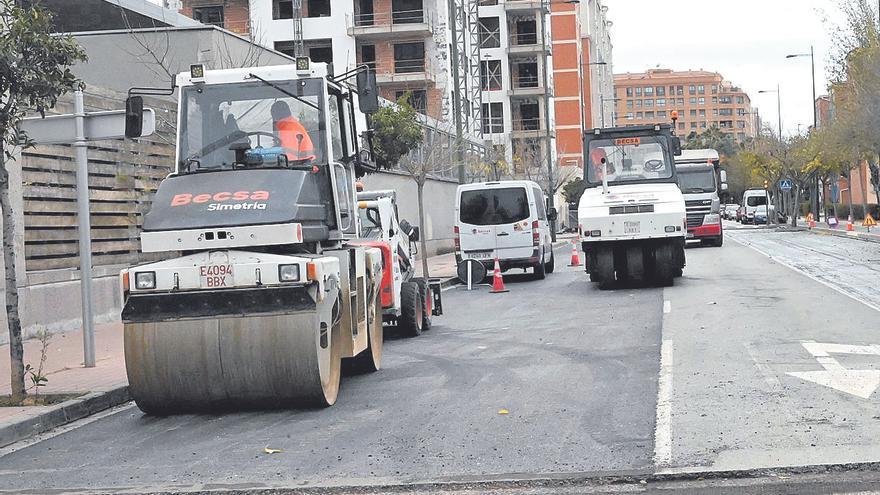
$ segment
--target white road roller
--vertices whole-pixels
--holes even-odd
[[[681,275],[685,262],[686,213],[684,198],[676,182],[674,156],[681,154],[680,143],[668,123],[620,128],[595,129],[586,132],[584,137],[586,189],[581,198],[578,210],[579,230],[587,260],[586,268],[591,280],[600,284],[600,288],[608,288],[620,281],[655,282],[661,285],[672,285],[674,277]]]
[[[354,179],[373,168],[369,151],[360,149],[355,122],[376,109],[375,76],[365,69],[357,71],[357,91],[327,75],[326,66],[298,59],[296,65],[209,71],[197,66],[176,78],[179,94],[176,170],[162,182],[142,226],[142,251],[169,253],[174,258],[132,267],[122,272],[125,358],[131,396],[144,412],[159,414],[233,407],[331,406],[337,399],[343,358],[362,369],[377,370],[381,363],[383,339],[379,287],[383,269],[380,249],[357,244],[360,232]],[[137,127],[143,102],[135,95],[127,103],[127,125]],[[127,129],[127,135],[139,135],[139,129]]]

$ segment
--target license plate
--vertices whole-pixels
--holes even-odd
[[[687,239],[694,239],[695,237],[694,233],[690,232],[688,232],[686,236]]]
[[[640,233],[640,222],[624,221],[624,234],[636,234]]]
[[[203,288],[211,288],[230,287],[234,285],[232,265],[219,264],[199,265],[200,285]]]
[[[478,252],[470,252],[466,255],[471,259],[483,260],[492,259],[492,255],[493,255],[492,251],[482,251]]]

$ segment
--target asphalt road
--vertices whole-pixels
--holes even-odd
[[[880,461],[880,395],[872,392],[880,382],[880,312],[873,308],[877,275],[853,276],[877,267],[880,245],[843,238],[820,238],[814,234],[728,229],[724,248],[688,248],[685,276],[670,288],[625,288],[602,292],[578,269],[565,266],[570,247],[557,249],[558,270],[542,282],[514,272],[505,275],[509,294],[489,294],[486,286],[470,292],[458,287],[444,293],[445,316],[436,319],[434,328],[417,339],[388,339],[382,372],[345,378],[338,403],[329,409],[152,418],[128,406],[0,457],[0,491],[42,493],[70,490],[121,491],[360,486],[364,494],[398,490],[381,486],[416,483],[415,492],[482,493],[826,493],[877,490],[880,477],[872,467],[841,475],[842,468],[808,468],[784,475],[777,471],[688,479],[689,472]],[[265,455],[264,447],[283,450]]]

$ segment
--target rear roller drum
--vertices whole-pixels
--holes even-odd
[[[637,245],[626,246],[626,268],[627,278],[630,280],[643,280],[645,271],[643,251],[642,246]]]
[[[593,273],[598,275],[599,288],[603,290],[612,288],[615,283],[615,267],[614,250],[610,247],[602,247],[597,249],[596,254],[596,263]]]
[[[659,246],[655,249],[654,278],[659,285],[664,286],[672,286],[677,268],[674,255],[673,246],[669,244],[664,244]]]

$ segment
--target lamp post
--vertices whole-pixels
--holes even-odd
[[[772,93],[776,93],[777,97],[777,104],[778,126],[778,137],[781,143],[782,139],[782,130],[781,107],[781,95],[779,86],[777,83],[777,90],[760,90],[758,94]]]
[[[792,54],[786,55],[786,59],[790,59],[802,57],[810,57],[811,63],[812,98],[811,104],[813,112],[813,129],[818,129],[818,110],[816,104],[816,89],[815,66],[814,49],[811,44],[810,53]],[[820,220],[819,184],[819,177],[816,173],[814,183],[813,185],[815,194],[813,195],[815,199],[812,206],[815,208],[814,212],[817,220]]]
[[[605,102],[615,102],[620,101],[620,98],[606,98],[602,95],[600,95],[600,102],[601,124],[602,129],[605,127],[604,110],[604,106]],[[612,126],[614,125],[613,118],[613,113],[612,116]]]

